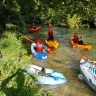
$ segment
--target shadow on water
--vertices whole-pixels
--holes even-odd
[[[34,94],[36,93],[33,92],[31,93],[32,88],[29,86],[24,85],[25,79],[25,77],[24,72],[26,71],[19,69],[18,69],[16,73],[13,74],[4,80],[2,81],[1,86],[1,91],[3,91],[6,95],[7,96],[36,96]],[[10,84],[10,80],[11,82],[16,76],[16,84],[12,84],[12,81]]]

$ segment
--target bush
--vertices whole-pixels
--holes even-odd
[[[35,74],[34,76],[30,76],[26,74],[25,73],[26,64],[31,64],[32,57],[30,54],[28,57],[28,53],[25,46],[22,42],[22,38],[21,38],[22,36],[17,39],[17,34],[12,32],[6,32],[1,36],[0,47],[0,51],[2,52],[3,58],[0,58],[0,96],[51,96],[49,91],[44,91],[41,87],[41,86],[35,84],[34,82]]]
[[[67,18],[67,23],[69,28],[77,28],[78,30],[80,22],[80,18],[81,17],[77,16],[77,14],[75,14],[71,17],[68,13]]]

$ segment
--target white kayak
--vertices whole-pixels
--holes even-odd
[[[91,64],[83,59],[81,59],[80,62],[80,70],[84,80],[96,91],[96,67],[95,67]]]
[[[45,68],[46,74],[51,74],[49,75],[42,75],[44,76],[40,75],[40,72],[42,69],[43,68],[35,65],[29,65],[29,68],[26,69],[26,71],[29,75],[36,74],[37,76],[36,82],[34,83],[38,84],[51,85],[59,85],[63,84],[67,82],[67,80],[64,75],[56,70],[52,70],[52,69]]]

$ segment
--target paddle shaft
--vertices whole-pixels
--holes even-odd
[[[90,60],[82,54],[80,52],[80,56],[85,60],[93,65],[96,65],[96,61],[92,61]]]
[[[33,42],[35,41],[33,41],[25,35],[25,37],[24,35],[25,40]],[[47,50],[49,53],[53,53],[54,51],[54,50],[47,48]]]
[[[26,36],[24,36],[24,39],[28,41],[35,42],[33,41],[29,38]]]

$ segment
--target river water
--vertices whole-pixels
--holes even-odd
[[[96,96],[96,91],[95,91],[83,80],[81,80],[78,78],[78,74],[80,74],[80,62],[81,56],[80,58],[79,52],[83,54],[85,56],[91,60],[96,60],[96,38],[96,30],[94,29],[71,29],[60,27],[55,27],[53,28],[55,40],[59,43],[59,47],[56,49],[54,49],[54,53],[52,54],[48,54],[48,59],[41,61],[43,60],[39,60],[33,57],[32,65],[33,64],[35,64],[39,66],[43,66],[49,68],[57,70],[64,74],[68,81],[68,82],[62,85],[63,86],[49,87],[45,87],[46,89],[51,90],[51,91],[53,94],[53,96]],[[78,32],[80,37],[81,35],[84,42],[89,44],[92,45],[92,49],[90,51],[80,50],[74,50],[69,43],[69,40],[72,35],[73,37],[74,32]],[[47,37],[47,27],[49,26],[42,26],[42,28],[39,32],[33,33],[28,33],[27,35],[34,40],[39,39],[41,39],[42,43],[45,44],[44,41]]]

